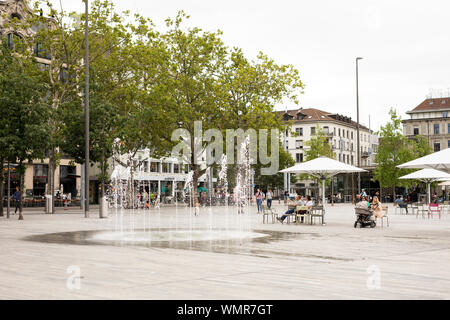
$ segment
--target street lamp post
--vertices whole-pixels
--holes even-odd
[[[356,60],[356,93],[357,113],[357,166],[360,167],[360,160],[361,156],[360,151],[361,153],[360,146],[360,133],[359,112],[359,92],[358,71],[358,61],[364,59],[361,57],[357,57]],[[361,179],[359,171],[358,174],[358,193],[361,193]]]
[[[10,172],[11,168],[9,160],[8,163],[8,170],[7,187],[7,195],[8,193],[7,200],[7,217],[9,220],[10,216],[10,196],[11,198],[10,191],[10,184],[11,176]],[[3,199],[2,200],[3,202]]]
[[[86,219],[89,217],[89,42],[88,9],[88,0],[85,0],[85,167],[84,165],[85,173],[85,193],[84,197],[85,199],[85,203],[84,210]]]

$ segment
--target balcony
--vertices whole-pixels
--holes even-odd
[[[361,157],[364,158],[368,158],[370,154],[368,153],[370,152],[365,151],[361,153]]]

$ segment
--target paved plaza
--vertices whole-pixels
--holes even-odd
[[[187,247],[98,244],[45,242],[37,240],[44,234],[91,230],[106,230],[118,227],[115,217],[100,220],[93,211],[87,220],[79,210],[58,211],[55,215],[46,215],[39,211],[25,211],[25,221],[17,221],[17,215],[8,220],[4,217],[0,217],[0,299],[389,299],[450,299],[450,214],[446,213],[441,219],[430,220],[410,215],[395,215],[390,207],[390,226],[361,229],[353,229],[354,215],[351,204],[327,206],[326,225],[262,224],[262,218],[253,207],[251,213],[243,216],[224,214],[225,208],[217,207],[211,212],[202,207],[199,217],[190,217],[188,209],[171,206],[151,210],[149,214],[133,217],[132,223],[151,229],[178,228],[201,228],[213,225],[219,227],[238,222],[259,232],[276,235],[264,241],[238,241],[221,248],[207,245]],[[67,286],[74,270],[80,270],[80,287]],[[279,213],[286,209],[282,204],[274,204]],[[126,213],[124,219],[129,222],[131,218]]]

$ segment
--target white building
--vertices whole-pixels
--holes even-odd
[[[148,192],[152,192],[160,194],[164,197],[172,197],[175,199],[180,198],[189,173],[191,169],[189,164],[181,163],[178,159],[170,157],[160,159],[151,157],[150,158],[148,149],[142,149],[137,152],[132,161],[135,168],[133,176],[135,182],[138,188],[144,189]],[[110,176],[118,175],[121,179],[129,179],[129,169],[121,166],[113,157],[109,160]],[[207,188],[206,173],[199,178],[199,182],[204,183]],[[128,155],[124,154],[118,158],[123,163],[127,163]],[[95,168],[93,174],[98,174],[99,170]],[[212,183],[217,182],[217,178],[213,178]],[[206,164],[200,164],[202,168],[206,167]]]
[[[289,110],[285,112],[279,112],[280,117],[292,123],[291,130],[286,130],[284,145],[287,151],[289,151],[296,163],[300,163],[305,161],[305,152],[308,147],[306,144],[316,133],[317,126],[319,126],[325,133],[335,155],[335,159],[348,164],[357,166],[357,124],[349,117],[340,114],[327,112],[312,108]],[[360,124],[360,166],[366,169],[372,169],[375,164],[374,160],[378,149],[378,136],[370,129]],[[344,195],[350,196],[355,187],[355,181],[352,181],[347,174],[346,176],[336,177],[335,181],[336,187],[333,193],[341,192]],[[312,181],[302,181],[297,183],[295,189],[306,189],[316,187]]]
[[[306,144],[315,134],[317,125],[321,128],[328,137],[328,141],[332,147],[336,160],[353,165],[357,165],[357,135],[356,122],[352,121],[351,118],[335,113],[331,113],[312,108],[305,109],[301,108],[296,110],[288,110],[287,113],[293,123],[291,131],[287,132],[285,146],[297,163],[303,162],[305,157],[303,152],[308,148]],[[373,165],[373,157],[376,152],[378,144],[378,138],[373,132],[363,125],[360,125],[361,166],[365,167]],[[283,116],[286,112],[279,112]]]

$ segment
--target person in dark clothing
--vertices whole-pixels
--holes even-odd
[[[16,187],[16,191],[13,195],[13,197],[15,200],[15,210],[14,214],[16,214],[20,204],[21,194],[19,190],[19,187]]]

